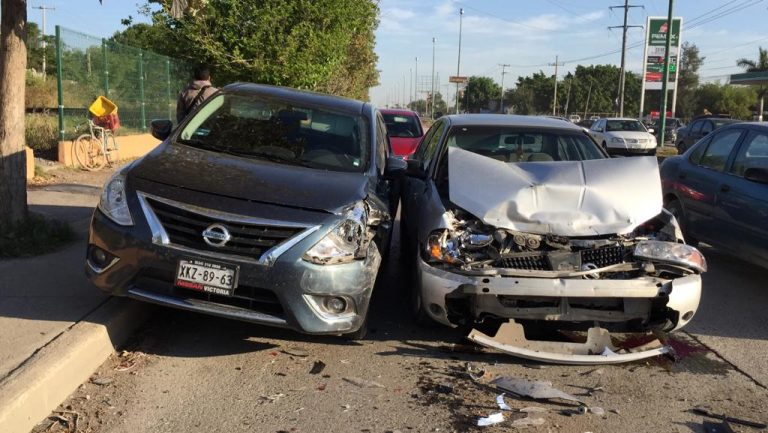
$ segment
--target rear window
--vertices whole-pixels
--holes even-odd
[[[387,128],[388,136],[393,137],[405,138],[420,137],[422,134],[422,130],[416,117],[417,116],[409,115],[387,114],[382,113]]]
[[[305,106],[299,103],[264,98],[253,95],[236,95],[223,93],[216,96],[203,106],[185,126],[176,140],[180,143],[209,150],[251,158],[267,160],[282,164],[297,165],[330,170],[362,172],[366,167],[368,155],[367,124],[361,116],[337,112],[324,108]]]
[[[471,126],[452,127],[447,140],[448,146],[457,147],[491,158],[506,162],[537,162],[560,161],[577,161],[606,158],[595,143],[584,134],[577,131],[573,131],[553,129],[546,130],[530,128]]]

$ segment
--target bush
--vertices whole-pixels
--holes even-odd
[[[57,149],[58,143],[58,120],[56,114],[37,113],[26,115],[25,124],[25,137],[27,145],[37,152],[45,152]]]
[[[49,219],[37,214],[30,213],[24,221],[12,225],[0,223],[0,258],[25,257],[48,253],[74,240],[74,233],[68,224],[57,220]]]

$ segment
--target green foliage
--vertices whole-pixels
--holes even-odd
[[[698,72],[706,57],[701,57],[698,48],[695,44],[684,42],[681,48],[682,52],[680,60],[680,70],[678,76],[678,91],[676,112],[676,116],[684,118],[690,118],[694,116],[697,103],[696,98],[696,92],[699,85],[699,77]]]
[[[25,257],[48,253],[74,240],[74,233],[69,225],[63,222],[46,218],[36,214],[29,214],[26,219],[14,224],[8,224],[0,221],[0,258]]]
[[[46,59],[46,74],[51,75],[55,75],[56,71],[55,58],[55,37],[51,35],[46,35],[43,39],[41,30],[35,22],[27,22],[27,68],[43,73],[43,53],[45,53]],[[43,40],[46,42],[46,48],[43,47]]]
[[[375,69],[377,58],[374,49],[378,9],[377,2],[370,0],[261,0],[245,2],[237,0],[214,0],[195,2],[194,7],[178,20],[170,17],[170,0],[149,0],[162,5],[162,10],[154,15],[153,29],[131,27],[114,38],[123,42],[134,41],[170,56],[183,58],[212,65],[214,82],[221,84],[236,81],[249,81],[325,92],[361,99],[368,99],[368,89],[378,83],[378,73]]]
[[[51,151],[58,148],[58,120],[55,114],[34,113],[25,115],[25,133],[26,145],[37,152]]]
[[[498,111],[498,103],[501,96],[501,87],[493,81],[491,77],[475,76],[470,76],[467,85],[465,92],[465,111],[478,113],[476,112]]]
[[[729,114],[734,118],[747,120],[751,120],[752,116],[752,107],[757,99],[757,93],[754,87],[746,86],[722,85],[718,83],[708,83],[699,87],[696,92],[696,108],[695,113],[703,113],[705,109],[713,113],[718,113]]]

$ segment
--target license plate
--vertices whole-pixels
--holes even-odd
[[[224,264],[198,260],[180,260],[178,263],[175,284],[180,287],[220,295],[231,296],[233,291],[237,287],[238,267]]]

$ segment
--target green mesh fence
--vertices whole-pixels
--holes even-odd
[[[175,119],[176,98],[188,81],[190,73],[190,67],[187,62],[133,47],[116,43],[108,39],[100,38],[56,26],[56,52],[59,106],[59,130],[60,140],[76,135],[89,116],[88,107],[100,95],[105,96],[117,105],[120,122],[120,133],[138,133],[147,131],[151,119]]]

